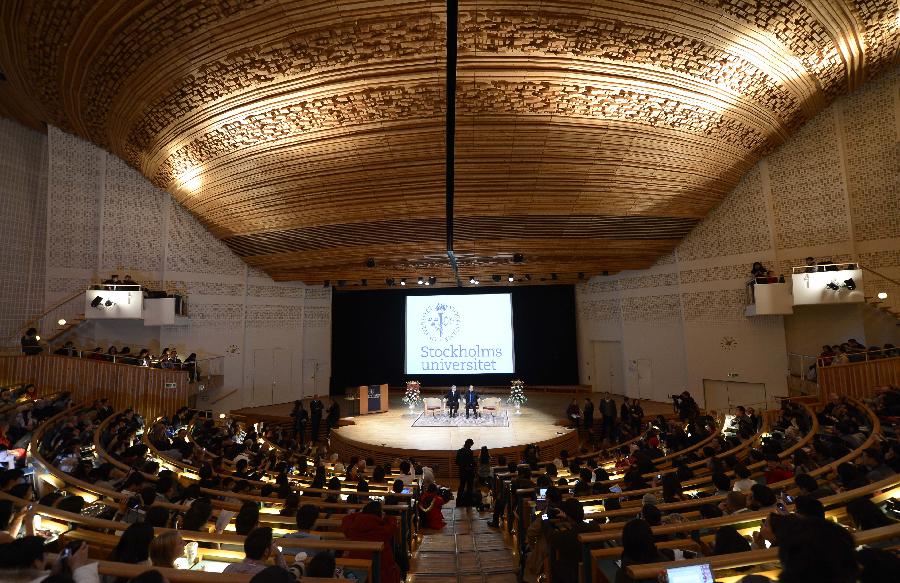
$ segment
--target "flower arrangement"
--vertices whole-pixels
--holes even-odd
[[[527,402],[527,398],[524,391],[524,382],[520,380],[511,381],[510,395],[507,400],[507,402],[513,404],[521,406]]]
[[[403,403],[412,406],[417,405],[421,400],[421,391],[420,393],[421,386],[420,381],[412,380],[406,382],[406,390],[402,399]]]

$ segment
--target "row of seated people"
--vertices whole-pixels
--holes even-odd
[[[585,564],[607,556],[605,577],[610,580],[633,581],[628,566],[672,560],[671,549],[712,554],[718,544],[720,552],[731,549],[773,544],[771,531],[760,525],[762,519],[773,525],[781,519],[767,517],[769,509],[779,514],[793,507],[800,513],[823,515],[833,496],[841,496],[840,492],[864,492],[858,497],[851,497],[846,507],[833,511],[856,529],[865,530],[886,525],[889,521],[878,505],[867,497],[881,483],[887,489],[894,487],[900,480],[894,472],[899,468],[895,437],[858,441],[858,434],[873,431],[871,419],[868,428],[860,427],[855,419],[862,411],[846,402],[830,412],[839,422],[822,427],[820,446],[808,448],[801,457],[810,468],[794,467],[784,459],[753,480],[740,466],[736,477],[717,469],[712,475],[712,489],[693,487],[700,495],[695,500],[672,479],[662,481],[662,501],[649,492],[634,490],[605,494],[603,511],[591,511],[600,496],[570,497],[565,490],[553,485],[553,475],[539,476],[536,486],[543,489],[551,509],[538,514],[548,518],[520,525],[519,532],[525,532],[527,571],[540,574],[546,562],[553,566],[552,580],[576,580],[578,572],[570,567],[578,563],[577,550],[573,559],[571,540],[573,529],[580,542],[594,540],[610,547],[591,551]],[[641,553],[651,547],[646,541],[660,545],[665,552]],[[831,482],[814,478],[832,472],[835,478]],[[738,540],[732,536],[730,521],[739,532]],[[852,444],[858,444],[857,448],[841,456]],[[831,580],[812,577],[804,580]],[[591,480],[589,472],[582,479]],[[692,528],[691,521],[701,521]]]
[[[113,344],[105,350],[100,346],[87,350],[80,349],[71,341],[65,341],[64,345],[54,351],[54,355],[74,357],[148,367],[157,368],[183,370],[190,370],[196,367],[197,354],[192,352],[183,361],[179,356],[176,348],[164,348],[159,355],[154,355],[148,348],[142,348],[135,355],[129,346],[117,347]]]
[[[859,342],[853,337],[838,345],[823,345],[822,350],[817,360],[818,366],[827,366],[887,358],[900,357],[900,349],[893,344],[887,342],[882,346],[873,346],[867,347]]]
[[[257,501],[241,500],[242,493],[219,491],[221,504],[207,496],[209,490],[201,490],[198,484],[184,486],[175,472],[164,470],[155,475],[155,484],[148,489],[146,475],[136,471],[123,476],[124,480],[116,484],[109,466],[98,466],[88,473],[98,491],[112,493],[109,504],[98,501],[80,510],[126,525],[130,523],[162,528],[180,527],[183,535],[188,531],[201,533],[213,529],[212,521],[229,531],[239,528],[242,534],[247,534],[245,547],[259,541],[259,534],[251,536],[258,521],[254,517],[260,516]],[[364,540],[373,533],[372,526],[378,524],[394,538],[398,523],[394,517],[385,516],[380,502],[373,500],[363,504],[340,504],[342,510],[352,510],[339,520],[338,529],[342,529],[348,540]],[[73,427],[86,434],[93,432],[99,443],[106,426],[120,426],[115,435],[121,438],[139,424],[129,411],[94,426],[98,411],[92,407],[65,418],[57,424],[67,428]],[[318,512],[324,504],[303,502],[291,509],[289,504],[282,504],[282,512],[294,514],[278,523],[280,528],[292,523],[296,517],[297,530],[287,532],[277,527],[275,533],[293,538],[315,540],[317,536],[308,532],[310,524],[317,523]],[[396,565],[391,556],[390,545],[384,544],[379,579],[396,580]],[[260,562],[249,550],[246,559],[231,566],[231,572],[245,572]],[[348,542],[305,542],[309,550],[321,550],[337,544],[337,551]],[[338,558],[339,570],[354,561],[352,544],[347,558]],[[67,496],[66,509],[78,510],[78,496]],[[223,508],[230,499],[233,510],[228,516]],[[271,524],[272,516],[263,513],[262,520]],[[288,496],[296,500],[298,491]],[[303,558],[298,551],[293,555]],[[177,505],[172,501],[187,503]]]

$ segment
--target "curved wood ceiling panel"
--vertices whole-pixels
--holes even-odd
[[[384,279],[434,275],[441,286],[454,284],[445,243],[446,3],[435,0],[132,0],[11,0],[0,4],[0,113],[34,126],[44,121],[80,135],[118,155],[172,195],[240,255],[275,278],[385,285]],[[896,0],[606,0],[534,1],[464,0],[460,2],[456,96],[454,246],[463,280],[513,273],[518,280],[546,283],[647,266],[671,249],[734,186],[747,169],[840,94],[900,61],[900,22]]]

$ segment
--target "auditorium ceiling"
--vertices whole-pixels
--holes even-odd
[[[733,188],[744,172],[831,101],[899,60],[898,0],[675,0],[459,1],[455,98],[455,177],[450,215],[445,184],[448,55],[447,2],[420,0],[45,0],[0,2],[0,114],[38,128],[50,123],[117,154],[172,196],[248,263],[281,280],[385,287],[385,278],[437,277],[437,286],[457,284],[447,251],[448,216],[460,281],[475,277],[484,285],[506,285],[508,276],[534,283],[571,282],[605,272],[648,267],[664,255]]]

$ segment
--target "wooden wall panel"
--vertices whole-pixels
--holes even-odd
[[[860,399],[872,396],[875,388],[889,385],[900,386],[900,357],[886,359],[879,359],[866,362],[852,363],[818,368],[818,379],[821,398],[827,399],[830,392]]]
[[[35,385],[40,396],[62,391],[72,391],[76,403],[89,403],[98,398],[107,397],[115,410],[132,407],[148,420],[161,415],[171,415],[177,408],[188,405],[197,392],[197,384],[188,384],[188,372],[156,369],[60,356],[36,356],[0,356],[0,383],[11,382],[27,382]],[[175,388],[166,388],[166,383],[174,383]]]

